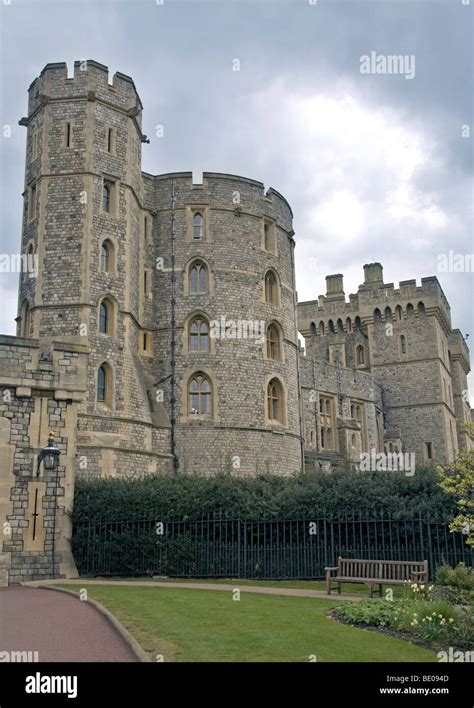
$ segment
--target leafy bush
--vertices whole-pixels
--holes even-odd
[[[76,480],[73,523],[100,519],[134,519],[178,516],[184,519],[197,519],[210,514],[222,513],[227,516],[239,516],[244,519],[267,519],[309,517],[316,514],[366,510],[373,516],[373,510],[400,519],[409,519],[419,514],[430,515],[435,521],[448,522],[455,512],[455,502],[438,487],[436,472],[429,468],[417,470],[413,478],[397,472],[356,472],[352,470],[337,470],[329,474],[322,472],[309,472],[291,477],[283,477],[264,475],[242,478],[224,474],[209,478],[189,475],[172,475],[149,476],[142,479],[129,478],[81,479]]]
[[[335,616],[344,621],[352,624],[386,628],[412,635],[414,639],[430,644],[436,648],[452,646],[464,650],[471,650],[474,643],[474,615],[471,608],[456,609],[450,602],[443,600],[415,600],[406,599],[398,601],[371,600],[341,604],[334,609]]]
[[[457,588],[470,591],[474,590],[474,570],[461,562],[454,568],[451,567],[445,564],[439,567],[436,574],[436,582],[441,585]]]

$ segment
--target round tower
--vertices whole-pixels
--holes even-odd
[[[301,469],[302,463],[293,251],[292,211],[285,199],[272,188],[265,193],[263,183],[227,174],[203,173],[203,184],[194,184],[190,172],[155,176],[149,207],[155,209],[156,284],[155,317],[158,327],[156,345],[157,385],[168,402],[176,469],[186,472],[212,473],[227,471],[237,474],[273,473],[290,474]]]

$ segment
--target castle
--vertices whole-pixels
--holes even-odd
[[[295,246],[291,207],[279,192],[249,178],[204,172],[202,184],[193,183],[192,173],[153,175],[141,172],[141,147],[148,141],[141,128],[142,104],[131,77],[117,72],[109,84],[108,68],[95,61],[75,62],[74,78],[68,78],[66,63],[48,64],[29,88],[28,115],[19,122],[28,128],[21,255],[36,268],[20,273],[17,337],[1,336],[0,521],[11,530],[2,543],[11,578],[36,578],[51,575],[51,554],[59,553],[61,574],[73,574],[74,565],[67,540],[70,530],[67,512],[71,507],[76,476],[119,476],[171,473],[293,474],[301,470],[357,463],[363,451],[414,452],[419,463],[452,460],[460,448],[474,444],[462,424],[472,418],[466,393],[470,354],[459,330],[452,330],[449,306],[436,277],[405,281],[397,288],[384,282],[380,263],[364,265],[364,282],[347,303],[341,274],[327,276],[327,293],[316,301],[297,303],[294,261]],[[62,458],[56,482],[46,469],[36,474],[38,455],[52,429]],[[305,337],[304,351],[298,342],[298,330]]]

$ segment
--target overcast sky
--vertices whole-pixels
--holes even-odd
[[[11,0],[11,5],[1,5],[2,27],[1,75],[2,124],[12,125],[12,137],[2,139],[1,249],[5,254],[19,251],[26,129],[18,126],[18,119],[26,113],[28,86],[48,62],[67,62],[71,72],[74,59],[93,59],[133,77],[144,106],[143,129],[152,142],[144,146],[142,170],[155,174],[192,169],[198,182],[202,171],[227,172],[251,177],[277,189],[289,200],[295,216],[297,289],[300,302],[325,292],[325,274],[343,272],[346,296],[362,281],[362,264],[376,259],[383,264],[386,282],[437,275],[451,305],[453,325],[474,338],[472,272],[438,273],[438,255],[452,251],[466,256],[473,253],[473,220],[472,138],[463,137],[463,125],[472,127],[472,29],[473,7],[460,0],[391,1],[285,0],[162,0],[133,0],[56,2]],[[380,55],[406,55],[415,59],[413,79],[400,74],[362,74],[359,58],[373,51]],[[18,276],[1,274],[0,333],[14,333]],[[156,125],[164,125],[164,138],[155,138]]]

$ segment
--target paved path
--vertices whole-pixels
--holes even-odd
[[[297,597],[310,597],[326,599],[355,600],[367,599],[365,595],[347,594],[338,595],[337,593],[328,596],[325,591],[296,588],[283,588],[264,586],[254,586],[240,585],[238,581],[233,584],[223,584],[184,582],[134,581],[95,580],[82,578],[66,580],[62,579],[41,581],[34,581],[25,584],[39,587],[42,585],[65,584],[85,586],[90,585],[104,585],[138,587],[153,587],[174,588],[208,590],[221,591],[232,591],[237,588],[242,592],[250,592],[260,594],[279,595]]]
[[[16,585],[0,589],[0,651],[38,651],[38,660],[48,662],[135,662],[137,658],[108,620],[91,605],[65,593]]]

